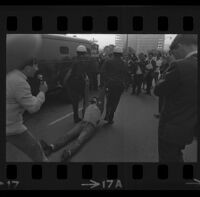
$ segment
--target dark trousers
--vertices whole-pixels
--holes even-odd
[[[68,94],[70,98],[72,104],[74,116],[74,120],[80,119],[79,118],[79,101],[84,98],[84,90],[77,91],[79,90],[77,88],[77,90],[72,87],[68,86],[67,88]]]
[[[54,144],[54,151],[58,151],[59,150],[70,143],[71,141],[70,147],[69,147],[72,153],[76,152],[82,144],[83,144],[93,135],[95,130],[94,126],[87,122],[81,121],[83,122],[81,122],[75,126],[70,130],[66,133],[66,135],[59,138],[57,140]]]
[[[183,155],[182,150],[186,147],[182,145],[182,146],[177,144],[173,144],[162,139],[159,139],[158,144],[159,161],[160,162],[164,163],[169,162],[184,162],[183,159]]]
[[[158,106],[159,104],[158,109],[160,114],[163,106],[164,101],[163,103],[164,99],[162,96],[160,96],[158,102]]]
[[[105,118],[110,121],[112,121],[114,117],[114,114],[116,110],[120,100],[121,95],[123,91],[123,87],[115,85],[112,85],[107,88],[106,89],[106,96],[107,100],[106,109],[106,116]]]
[[[150,92],[152,85],[153,77],[151,73],[147,75],[146,78],[146,82],[147,86],[146,91],[147,93],[151,93]]]
[[[79,107],[79,103],[80,97],[78,96],[81,96],[77,93],[75,96],[75,92],[71,100],[74,114],[74,120],[77,120],[79,117],[78,113],[79,114],[78,112],[80,110],[78,109]]]
[[[133,79],[132,86],[132,93],[136,93],[135,92],[137,88],[137,93],[138,95],[141,91],[141,88],[143,80],[143,74],[139,74],[139,75],[136,74]]]
[[[97,90],[98,86],[97,75],[96,73],[91,73],[87,76],[89,76],[90,84],[90,88],[89,86],[90,90]]]
[[[158,80],[159,73],[158,72],[154,72],[154,76],[155,84]]]

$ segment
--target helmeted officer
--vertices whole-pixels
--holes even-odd
[[[102,67],[103,84],[106,89],[106,95],[107,99],[106,112],[105,120],[110,124],[114,123],[113,122],[114,114],[116,110],[122,93],[124,89],[124,85],[128,74],[128,67],[124,61],[122,59],[123,50],[119,47],[115,47],[113,51],[113,57],[105,62]]]
[[[76,50],[77,52],[77,56],[74,60],[71,68],[68,72],[66,76],[67,76],[67,79],[65,80],[65,84],[67,88],[68,92],[69,95],[72,103],[74,115],[74,122],[77,123],[82,120],[79,117],[78,108],[80,99],[84,98],[85,93],[85,89],[86,81],[88,78],[87,74],[90,69],[91,63],[91,62],[87,56],[87,50],[85,46],[83,45],[79,45]],[[84,114],[84,110],[83,108],[83,112]]]

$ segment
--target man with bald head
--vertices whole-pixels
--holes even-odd
[[[170,47],[170,51],[176,60],[172,62],[161,79],[158,82],[155,88],[154,92],[158,97],[163,96],[163,105],[160,114],[158,134],[158,142],[159,162],[183,162],[183,158],[182,151],[186,145],[192,142],[198,127],[197,114],[197,35],[189,34],[178,34],[175,38]]]

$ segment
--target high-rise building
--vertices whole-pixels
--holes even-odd
[[[116,34],[115,39],[115,46],[121,47],[124,48],[125,47],[126,35],[127,34]]]
[[[146,53],[150,50],[155,49],[159,50],[163,50],[164,46],[165,38],[165,34],[117,34],[116,36],[115,45],[118,46],[123,47],[124,49],[127,47],[132,47],[136,52],[137,53],[143,52]]]

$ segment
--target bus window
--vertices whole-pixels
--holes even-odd
[[[65,46],[61,46],[60,49],[60,54],[65,55],[69,54],[69,48]]]

